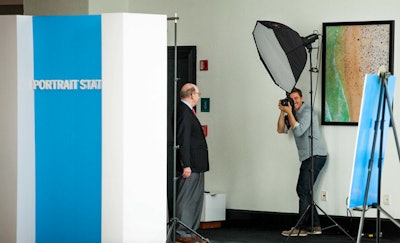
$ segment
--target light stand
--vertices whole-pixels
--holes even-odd
[[[372,172],[376,142],[379,128],[379,124],[383,124],[385,117],[384,118],[385,112],[385,100],[387,103],[388,109],[390,116],[391,121],[397,149],[399,159],[400,161],[400,151],[398,139],[395,124],[393,117],[392,105],[390,101],[388,88],[387,83],[390,73],[387,72],[379,74],[380,90],[378,108],[377,114],[375,122],[373,142],[372,146],[371,155],[369,162],[368,173],[362,211],[358,233],[357,238],[357,243],[361,242],[361,239],[365,215]],[[379,174],[378,183],[378,203],[373,204],[372,207],[377,209],[376,236],[376,242],[380,242],[380,212],[384,213],[396,226],[400,228],[400,223],[396,220],[380,206],[380,194],[382,162],[383,158],[382,157],[383,146],[382,142],[383,138],[383,125],[382,127],[380,137],[381,141],[379,150],[380,148],[378,163]],[[383,112],[381,109],[383,105]]]
[[[312,34],[302,38],[298,33],[287,26],[283,24],[271,21],[257,21],[253,31],[253,35],[256,45],[258,53],[262,62],[276,85],[277,85],[288,93],[291,93],[297,82],[305,66],[307,59],[307,55],[305,47],[308,49],[308,53],[310,57],[310,66],[311,108],[311,130],[310,137],[311,149],[310,149],[312,169],[311,177],[311,189],[310,191],[312,203],[309,204],[294,228],[289,233],[289,237],[293,232],[298,226],[311,208],[311,213],[312,227],[314,227],[313,223],[314,208],[318,208],[323,213],[351,239],[353,238],[314,202],[313,195],[314,173],[313,138],[313,111],[312,72],[318,72],[317,68],[313,68],[311,55],[312,49],[312,43],[318,38],[318,34]],[[333,227],[331,226],[324,229]]]
[[[178,80],[177,73],[177,22],[179,18],[175,12],[175,16],[167,18],[168,21],[174,20],[174,102],[174,110],[173,115],[174,113],[173,124],[173,159],[173,197],[172,202],[173,206],[172,213],[173,214],[169,221],[167,226],[169,227],[167,234],[167,243],[176,243],[176,228],[178,224],[179,224],[198,236],[201,239],[206,242],[210,242],[208,240],[185,224],[179,219],[176,216],[176,198],[177,194],[176,190],[178,178],[176,174],[176,169],[177,149],[179,149],[179,145],[177,145],[177,140],[176,136],[177,126],[177,84]]]
[[[310,98],[311,102],[310,103],[311,108],[310,133],[310,137],[309,135],[310,140],[311,170],[311,178],[310,193],[312,202],[309,204],[304,212],[300,217],[296,224],[291,230],[286,241],[287,241],[293,232],[300,224],[306,216],[308,211],[310,210],[311,224],[311,229],[314,230],[314,218],[315,208],[317,208],[329,219],[335,224],[322,229],[325,230],[333,227],[337,227],[344,233],[353,241],[354,241],[353,237],[347,232],[331,217],[315,203],[314,198],[314,165],[313,142],[313,115],[314,111],[313,96],[313,83],[312,74],[318,72],[318,69],[312,65],[312,44],[318,37],[317,35],[313,34],[303,38],[304,44],[308,51],[309,57],[309,63],[310,67],[309,71],[310,75]]]

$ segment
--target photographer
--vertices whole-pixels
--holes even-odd
[[[306,236],[309,234],[322,234],[318,213],[313,202],[312,193],[313,187],[312,182],[315,182],[321,170],[325,164],[327,157],[327,149],[325,143],[322,139],[320,132],[318,119],[316,114],[312,113],[311,106],[303,103],[302,90],[294,88],[290,94],[290,99],[280,100],[278,106],[280,110],[280,114],[277,125],[277,129],[278,133],[285,133],[290,129],[293,133],[298,151],[299,160],[301,161],[300,171],[297,183],[296,191],[299,198],[299,217],[304,216],[299,224],[297,228],[281,232],[283,236],[288,236],[292,230],[291,236]],[[313,157],[311,157],[310,137],[313,142]],[[311,209],[314,209],[313,220],[311,224]],[[312,121],[312,138],[311,135],[311,114],[313,114]],[[315,168],[312,174],[312,168]],[[311,165],[313,160],[314,166]]]

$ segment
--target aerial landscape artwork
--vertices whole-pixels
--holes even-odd
[[[322,108],[322,124],[329,125],[357,125],[359,118],[365,75],[370,74],[377,73],[380,67],[385,67],[388,71],[392,70],[393,48],[393,21],[375,21],[373,22],[353,22],[331,23],[323,23],[323,39],[324,43],[323,56]]]

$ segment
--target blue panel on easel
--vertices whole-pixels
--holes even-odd
[[[373,157],[373,164],[371,174],[367,200],[367,207],[378,202],[379,176],[379,171],[378,164],[380,157],[382,160],[382,167],[384,162],[387,136],[387,132],[389,128],[390,120],[390,114],[387,106],[387,102],[385,102],[385,108],[384,119],[382,122],[382,115],[379,115],[378,120],[379,124],[376,139],[374,139],[375,126],[377,119],[378,108],[380,97],[381,86],[378,74],[371,74],[366,76],[362,101],[360,117],[358,125],[358,133],[355,152],[352,177],[350,189],[349,202],[349,208],[353,208],[363,206],[366,192],[369,166],[370,161]],[[389,100],[393,101],[395,82],[396,81],[394,76],[389,76],[388,83]],[[374,153],[372,154],[374,140],[375,142]],[[380,148],[382,148],[382,152],[380,155]],[[381,125],[383,121],[383,127]]]

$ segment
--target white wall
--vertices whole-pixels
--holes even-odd
[[[279,212],[297,212],[297,200],[295,189],[299,165],[294,141],[289,137],[276,134],[275,128],[278,111],[276,107],[277,100],[284,97],[284,92],[274,85],[259,59],[251,33],[257,20],[270,20],[286,24],[304,36],[317,30],[322,34],[322,22],[385,20],[399,21],[398,11],[400,2],[393,0],[385,0],[379,4],[371,0],[339,0],[330,2],[314,0],[307,0],[300,3],[288,0],[275,1],[269,0],[250,0],[246,1],[234,0],[129,0],[129,12],[154,13],[172,16],[177,12],[180,19],[178,25],[178,45],[197,45],[197,60],[209,59],[209,72],[197,72],[197,81],[202,91],[202,96],[211,98],[210,113],[198,113],[202,122],[209,125],[208,141],[210,148],[211,169],[206,178],[206,186],[208,190],[227,192],[227,208]],[[323,126],[322,129],[329,147],[330,158],[315,189],[316,195],[322,190],[328,191],[328,202],[321,202],[316,198],[317,203],[330,215],[346,215],[346,200],[349,190],[357,128],[350,126]],[[382,179],[382,194],[390,194],[392,204],[384,207],[396,218],[400,218],[400,196],[396,187],[399,182],[400,167],[394,142],[393,134],[390,130],[388,139],[386,160]],[[25,14],[41,15],[54,13],[61,14],[104,11],[109,12],[114,9],[110,6],[80,0],[63,4],[58,1],[56,7],[51,4],[49,0],[24,0]],[[308,63],[297,85],[305,91],[305,101],[311,100],[307,96],[309,89]],[[313,89],[317,96],[315,104],[317,112],[321,110],[321,86],[318,82],[318,90]],[[169,45],[173,45],[174,28],[172,22],[168,26]],[[394,73],[398,72],[399,55],[395,52]],[[396,25],[395,36],[395,51],[398,45],[399,31]],[[398,120],[399,107],[395,105],[394,111],[396,125]],[[117,3],[118,8],[124,8],[126,0],[122,0]],[[395,104],[400,88],[398,83],[395,92]]]
[[[0,128],[1,136],[0,145],[2,149],[0,152],[0,175],[0,195],[5,195],[0,198],[0,219],[9,219],[0,221],[0,241],[16,242],[17,228],[16,230],[17,218],[17,184],[18,162],[18,122],[17,118],[18,108],[18,102],[16,98],[17,90],[18,86],[16,81],[18,68],[17,61],[17,19],[13,16],[2,16],[0,19],[0,32],[12,36],[8,39],[2,38],[0,42],[0,70],[1,78],[0,101],[2,105],[0,108],[0,112],[5,115],[0,116]]]
[[[90,14],[103,13],[108,13],[127,12],[128,10],[128,0],[122,0],[104,1],[92,0],[88,0],[89,4],[89,9],[88,13]]]
[[[109,1],[105,0],[101,1],[97,0],[56,0],[58,1],[50,0],[23,0],[24,8],[24,15],[68,15],[91,14],[111,13],[124,12],[128,12],[128,0],[115,0]]]
[[[24,8],[24,15],[72,15],[87,14],[89,5],[88,0],[59,0],[55,1],[51,0],[23,0]]]
[[[253,29],[257,20],[270,20],[286,24],[303,36],[310,34],[317,29],[322,35],[322,22],[386,20],[400,21],[398,11],[400,4],[397,0],[386,0],[379,4],[371,0],[339,0],[330,2],[315,0],[296,2],[288,0],[275,1],[269,0],[251,0],[247,1],[231,0],[151,0],[130,0],[130,12],[157,13],[172,16],[178,12],[178,45],[197,45],[197,60],[209,59],[209,71],[197,71],[197,81],[202,93],[202,97],[211,97],[210,113],[199,112],[200,121],[210,127],[208,139],[211,163],[211,170],[206,177],[206,190],[226,192],[227,198],[227,209],[237,209],[278,212],[297,212],[297,197],[295,191],[299,165],[296,148],[292,137],[276,134],[276,120],[279,114],[277,106],[278,99],[283,98],[286,94],[274,84],[259,59],[252,35]],[[357,130],[357,126],[323,126],[322,131],[327,141],[330,158],[320,176],[315,192],[318,205],[330,215],[347,215],[346,201],[349,191]],[[383,173],[382,194],[391,194],[391,205],[383,207],[394,217],[400,218],[400,194],[398,190],[400,167],[392,131],[389,131],[386,159]],[[303,89],[305,101],[310,102],[308,63],[298,83],[299,88]],[[321,77],[315,78],[313,90],[316,95],[315,107],[318,113],[321,109]],[[400,30],[396,24],[394,74],[398,72],[399,55],[397,49]],[[399,108],[397,100],[400,93],[399,83],[395,91],[395,103],[394,112],[396,124],[399,128]],[[173,23],[168,24],[169,45],[173,45]],[[328,192],[328,199],[325,203],[319,200],[319,194],[322,189]],[[376,215],[375,211],[371,211],[369,215]]]
[[[31,87],[31,82],[33,78],[33,61],[32,22],[30,17],[24,16],[0,16],[0,32],[9,38],[0,38],[0,81],[1,85],[0,94],[0,149],[0,242],[32,242],[35,238],[35,193],[34,189],[35,183],[34,119],[33,108],[33,91]]]

